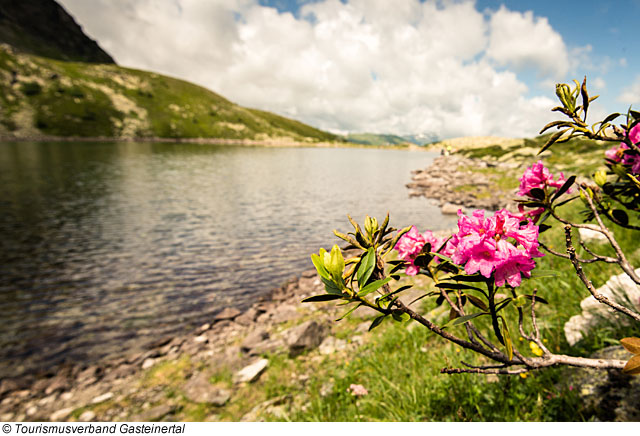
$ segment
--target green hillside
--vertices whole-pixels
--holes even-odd
[[[377,146],[386,145],[396,145],[414,143],[401,136],[386,134],[362,133],[350,133],[345,137],[348,142],[365,145],[373,145]]]
[[[190,83],[157,74],[125,68],[112,64],[99,64],[61,61],[17,52],[6,44],[0,44],[0,138],[35,138],[49,136],[60,136],[134,138],[154,137],[171,138],[217,138],[233,140],[293,141],[304,142],[335,141],[337,137],[299,122],[262,111],[241,107],[208,90]]]

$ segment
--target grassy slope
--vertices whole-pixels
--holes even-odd
[[[44,135],[93,137],[100,136],[127,138],[139,137],[192,138],[209,138],[298,141],[311,142],[336,140],[335,136],[296,121],[265,112],[241,107],[206,89],[183,81],[152,73],[119,67],[115,65],[100,65],[59,61],[28,55],[12,53],[7,46],[0,46],[0,136],[35,137]],[[17,81],[12,81],[12,70],[17,73]]]

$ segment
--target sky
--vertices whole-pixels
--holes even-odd
[[[536,135],[544,124],[559,117],[549,110],[555,106],[555,83],[587,78],[590,94],[602,96],[590,107],[592,123],[612,112],[625,112],[631,104],[640,108],[640,59],[632,45],[637,41],[637,23],[640,16],[640,0],[597,1],[393,0],[58,0],[94,39],[123,66],[157,72],[197,83],[240,105],[271,111],[335,133],[366,132],[416,136],[431,140],[465,136],[488,136],[522,137]]]

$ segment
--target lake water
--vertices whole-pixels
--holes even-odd
[[[424,198],[409,199],[405,184],[410,181],[410,170],[427,167],[435,154],[418,151],[337,148],[273,148],[154,143],[72,143],[0,143],[0,378],[70,360],[90,361],[127,352],[161,336],[200,324],[226,306],[244,307],[288,278],[311,267],[310,254],[335,242],[332,229],[348,230],[347,212],[361,223],[366,213],[382,219],[389,210],[394,228],[416,223],[421,230],[453,227],[456,218],[444,216]]]

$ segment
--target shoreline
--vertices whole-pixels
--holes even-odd
[[[268,147],[284,148],[289,147],[337,148],[368,148],[435,152],[427,147],[413,144],[407,146],[397,145],[371,145],[337,141],[331,142],[321,141],[317,142],[313,141],[290,141],[275,139],[258,140],[248,139],[204,138],[178,138],[156,137],[80,137],[74,136],[68,137],[50,136],[38,135],[40,136],[26,137],[0,136],[0,142],[12,143],[33,142],[86,142],[105,143],[114,142],[139,143],[194,144]]]

